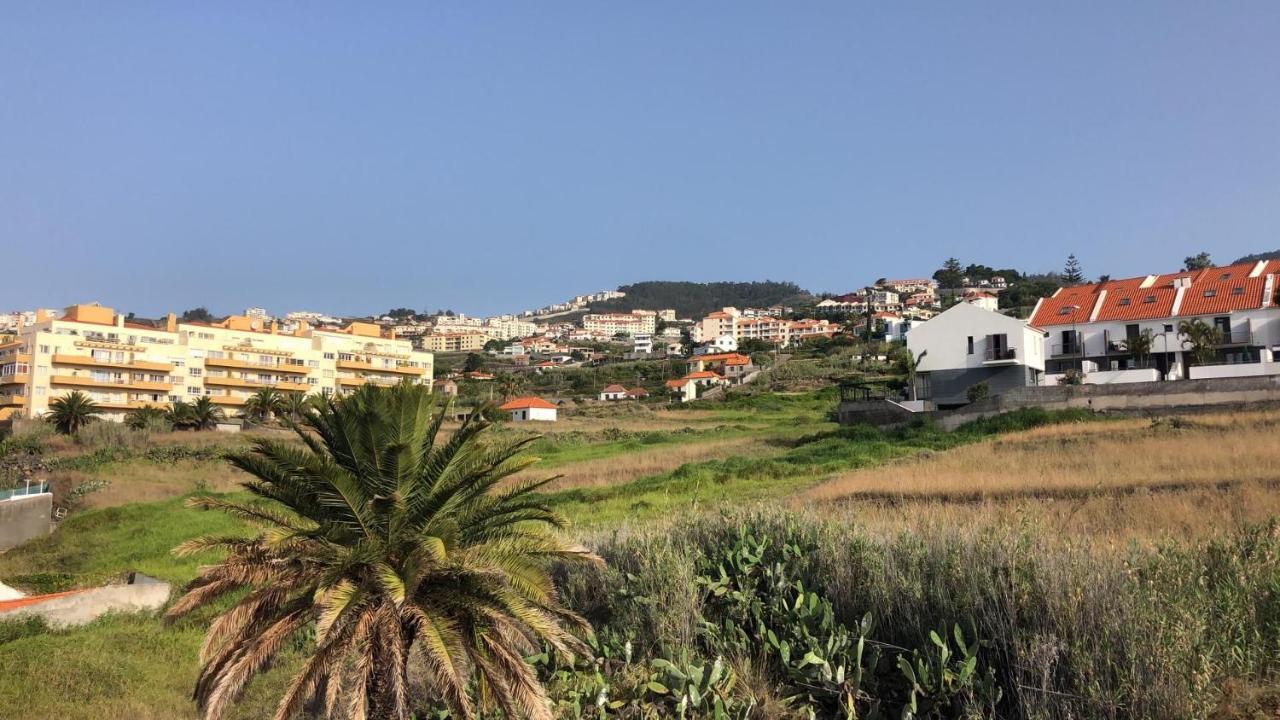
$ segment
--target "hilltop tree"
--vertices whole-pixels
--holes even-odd
[[[179,319],[183,322],[212,322],[216,318],[209,312],[207,308],[201,306],[195,308],[189,309],[183,312]]]
[[[475,353],[470,353],[465,357],[463,368],[464,372],[476,372],[482,370],[485,365],[485,360],[483,356]]]
[[[961,262],[956,258],[952,257],[946,260],[942,268],[936,271],[933,275],[933,279],[938,282],[940,287],[950,289],[961,287],[964,271]]]
[[[1208,252],[1201,252],[1192,256],[1187,256],[1184,260],[1184,269],[1188,271],[1199,270],[1212,267],[1212,261]]]
[[[513,442],[490,436],[483,412],[474,413],[448,437],[439,434],[447,414],[425,386],[405,384],[391,388],[362,387],[350,396],[328,401],[296,428],[298,443],[258,438],[250,451],[231,456],[231,463],[251,476],[243,487],[264,502],[241,502],[211,495],[193,500],[194,506],[222,510],[263,527],[256,537],[218,536],[188,541],[174,551],[183,556],[213,550],[227,552],[225,560],[203,568],[165,615],[171,621],[208,606],[222,610],[207,632],[194,693],[200,714],[207,720],[223,718],[254,676],[273,667],[281,649],[304,647],[301,665],[280,699],[274,717],[283,720],[301,715],[406,720],[434,702],[445,706],[452,718],[496,717],[550,720],[552,715],[544,687],[526,657],[543,648],[565,659],[592,653],[570,629],[589,634],[589,624],[562,604],[551,576],[554,568],[602,561],[586,549],[549,531],[565,521],[534,493],[548,480],[513,482],[508,478],[536,461],[520,453],[534,436]]]
[[[1066,285],[1076,285],[1084,283],[1085,279],[1079,262],[1074,254],[1070,254],[1067,259],[1062,275],[1062,282]]]

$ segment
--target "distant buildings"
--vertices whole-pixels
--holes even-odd
[[[634,310],[628,313],[587,314],[583,316],[582,326],[585,331],[605,337],[612,337],[618,335],[627,335],[646,334],[651,336],[656,330],[656,313],[648,310]]]
[[[438,332],[422,336],[421,341],[423,349],[433,352],[477,352],[482,350],[490,338],[481,332],[472,331],[468,332]]]
[[[252,394],[265,386],[286,392],[336,395],[366,384],[390,385],[405,380],[430,384],[433,374],[433,354],[414,350],[408,341],[386,336],[375,324],[354,322],[335,330],[313,329],[302,321],[293,333],[281,332],[279,324],[239,315],[215,323],[179,322],[172,313],[159,325],[130,321],[110,308],[97,305],[73,305],[59,315],[41,313],[0,346],[0,420],[19,412],[35,417],[46,413],[52,400],[78,390],[89,396],[103,411],[103,418],[120,421],[131,410],[204,397],[234,413]]]
[[[715,343],[723,348],[730,342],[721,338],[731,338],[735,350],[744,340],[755,339],[783,347],[807,338],[820,335],[829,337],[839,331],[840,327],[825,320],[808,320],[790,321],[766,312],[754,311],[741,311],[733,307],[727,307],[709,314],[693,326],[692,335],[694,341],[700,343]]]

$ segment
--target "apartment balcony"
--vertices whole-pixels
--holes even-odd
[[[306,383],[278,382],[263,381],[255,379],[217,376],[204,376],[204,385],[213,386],[257,389],[264,388],[273,388],[281,391],[298,392],[306,392],[310,389]]]
[[[1219,342],[1216,344],[1220,347],[1245,346],[1254,345],[1254,334],[1249,330],[1229,330],[1220,332]]]
[[[984,365],[1010,365],[1017,364],[1018,360],[1016,348],[987,348],[984,354]]]
[[[0,395],[0,408],[9,407],[25,407],[27,398],[23,395]]]
[[[1050,357],[1054,358],[1075,357],[1085,357],[1085,348],[1083,343],[1057,343],[1050,346]]]
[[[0,385],[24,385],[28,383],[30,375],[25,373],[23,374],[19,374],[0,376]]]
[[[129,411],[152,407],[163,409],[169,407],[167,402],[143,400],[131,400],[122,402],[94,402],[99,409],[110,410]]]
[[[229,395],[207,395],[212,403],[222,406],[244,406],[249,398],[227,394]]]
[[[50,385],[56,385],[95,388],[145,391],[169,393],[172,389],[172,384],[165,382],[136,381],[128,379],[110,380],[101,380],[86,376],[66,375],[52,375],[50,379]]]
[[[89,356],[58,354],[54,354],[52,358],[53,364],[83,367],[93,367],[147,371],[170,374],[174,366],[169,363],[161,363],[137,360],[129,361],[102,361]]]
[[[400,374],[415,376],[421,376],[426,372],[426,368],[403,365],[398,365],[394,367],[385,367],[360,361],[340,359],[336,361],[336,368],[343,370],[347,370],[371,372],[382,372]]]
[[[305,375],[309,374],[309,369],[304,366],[284,364],[274,364],[260,363],[228,358],[206,358],[204,362],[206,367],[219,367],[245,370],[268,371],[284,374]]]
[[[400,383],[401,379],[368,376],[362,377],[341,377],[337,378],[339,385],[350,387],[358,387],[367,384],[371,384],[386,387],[394,386]]]

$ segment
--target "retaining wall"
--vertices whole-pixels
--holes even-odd
[[[52,493],[40,493],[26,496],[21,496],[0,501],[0,550],[6,550],[33,538],[48,534],[51,528]]]

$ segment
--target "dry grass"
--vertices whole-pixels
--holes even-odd
[[[732,439],[695,443],[676,443],[660,445],[650,449],[604,458],[566,464],[550,469],[540,469],[536,466],[515,476],[514,480],[527,480],[558,474],[564,475],[547,486],[547,492],[578,488],[618,485],[645,477],[669,472],[687,463],[723,458],[733,455],[753,456],[777,451],[757,438],[732,438]]]
[[[802,494],[793,502],[849,517],[850,521],[887,533],[951,526],[977,528],[1018,525],[1042,528],[1065,539],[1086,535],[1122,543],[1135,539],[1189,538],[1221,534],[1280,513],[1280,469],[1273,463],[1280,415],[1273,411],[1155,421],[1134,419],[1103,423],[1049,426],[878,467],[844,473]]]
[[[842,473],[805,494],[806,500],[825,501],[847,498],[896,500],[931,499],[976,501],[1029,496],[1057,498],[1085,496],[1100,493],[1127,493],[1139,488],[1175,490],[1197,486],[1280,481],[1280,469],[1274,466],[1276,428],[1280,416],[1271,412],[1181,419],[1171,423],[1140,420],[1046,427],[997,438],[945,452],[922,455],[889,466]]]

